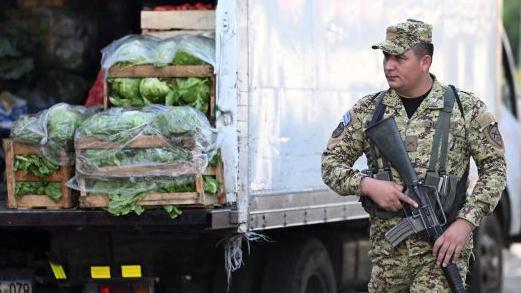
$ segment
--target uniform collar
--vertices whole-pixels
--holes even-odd
[[[430,92],[421,104],[417,111],[421,111],[425,109],[443,109],[444,104],[443,97],[443,86],[437,81],[435,76],[432,73],[431,76],[433,79],[433,84],[432,88]],[[389,89],[383,99],[382,103],[389,107],[399,109],[403,108],[403,104],[398,94],[394,89]]]

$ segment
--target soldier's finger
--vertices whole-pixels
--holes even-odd
[[[444,240],[443,236],[440,236],[435,242],[433,246],[433,254],[434,258],[437,258],[438,253],[440,248],[442,245]]]
[[[441,246],[438,252],[437,259],[437,265],[439,266],[441,265],[444,258],[446,254],[449,247],[448,243],[446,243],[444,242]]]
[[[446,252],[443,262],[443,267],[445,267],[450,263],[451,259],[453,256],[455,249],[455,245],[451,244],[447,250],[447,254]]]
[[[418,208],[418,205],[413,199],[406,195],[402,193],[399,194],[399,199],[404,202],[414,207],[414,208]]]
[[[454,256],[453,258],[453,262],[457,261],[459,258],[461,254],[461,252],[463,248],[463,246],[457,246],[455,250]]]

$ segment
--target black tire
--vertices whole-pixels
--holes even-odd
[[[268,258],[264,273],[264,277],[262,283],[261,293],[336,293],[336,285],[334,273],[329,256],[326,249],[322,243],[316,239],[312,238],[306,238],[282,244],[274,248]]]
[[[503,279],[503,267],[502,250],[504,247],[504,243],[502,235],[502,230],[497,216],[494,214],[485,218],[480,226],[477,230],[474,236],[474,251],[475,259],[471,263],[470,288],[469,293],[490,293],[501,292]]]

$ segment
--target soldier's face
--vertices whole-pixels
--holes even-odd
[[[409,50],[400,55],[394,55],[384,52],[384,59],[383,63],[384,71],[389,87],[394,89],[401,93],[413,92],[416,87],[420,86],[426,72],[428,74],[429,67],[424,57],[431,58],[426,55],[420,58],[421,57],[416,56],[413,50]]]

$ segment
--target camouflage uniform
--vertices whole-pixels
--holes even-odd
[[[471,195],[467,196],[464,205],[457,217],[465,219],[475,226],[479,226],[481,219],[493,211],[499,200],[506,183],[503,143],[493,116],[482,101],[470,92],[458,91],[465,117],[463,118],[455,102],[451,118],[447,160],[446,165],[447,173],[461,177],[468,165],[470,156],[475,160],[480,177]],[[370,254],[373,264],[369,292],[450,292],[442,270],[436,265],[431,245],[424,236],[420,234],[411,236],[393,249],[383,234],[396,224],[401,218],[381,219],[375,217],[370,219],[371,223],[370,236],[371,243]],[[364,131],[372,117],[375,107],[375,93],[362,98],[344,115],[343,120],[334,131],[322,156],[322,175],[324,182],[340,195],[360,195],[360,182],[365,175],[353,168],[354,162],[361,156],[370,152],[369,143]],[[435,79],[432,89],[409,120],[399,96],[393,89],[389,89],[383,98],[383,102],[386,106],[384,118],[394,114],[401,135],[405,142],[409,157],[419,177],[424,179],[429,163],[434,133],[438,116],[443,107],[443,86]],[[388,28],[386,41],[374,46],[391,54],[402,54],[420,41],[431,42],[431,26],[422,22],[408,20],[407,22]],[[473,242],[468,240],[457,263],[463,279],[465,277]],[[391,170],[396,183],[402,184],[396,169]]]

